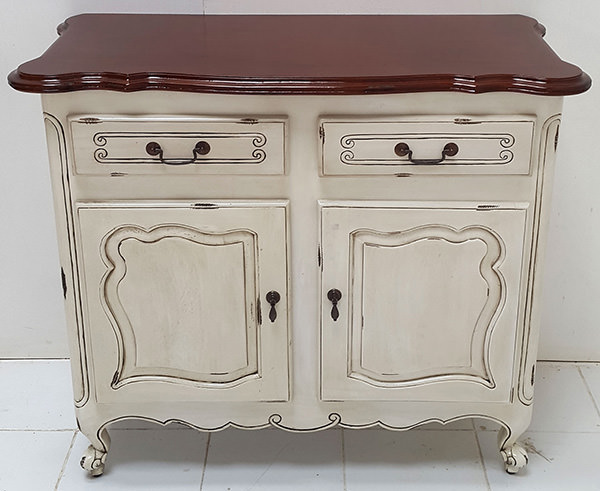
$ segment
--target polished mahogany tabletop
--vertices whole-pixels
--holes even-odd
[[[519,15],[371,15],[224,16],[136,14],[83,14],[71,18],[59,26],[60,37],[41,57],[23,64],[8,76],[10,85],[20,91],[46,93],[99,89],[125,92],[154,89],[175,91],[258,94],[374,94],[434,91],[458,91],[472,93],[506,91],[556,96],[580,93],[590,88],[591,80],[581,69],[560,59],[542,38],[546,30],[534,19]]]

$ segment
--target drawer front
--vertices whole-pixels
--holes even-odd
[[[124,174],[267,174],[275,175],[284,173],[285,149],[285,121],[245,119],[169,118],[130,118],[77,116],[70,119],[70,123],[73,145],[75,173],[97,175]]]
[[[457,174],[529,174],[534,122],[534,118],[515,116],[508,120],[476,118],[416,119],[386,121],[360,120],[322,120],[321,125],[322,147],[322,171],[323,175],[414,174],[452,175]]]

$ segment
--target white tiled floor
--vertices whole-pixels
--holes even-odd
[[[164,428],[141,422],[122,422],[111,429],[112,444],[105,476],[91,479],[79,466],[79,459],[88,442],[77,430],[71,401],[68,361],[0,361],[0,491],[153,490],[283,491],[434,490],[474,490],[525,489],[529,491],[565,490],[574,491],[600,490],[600,364],[540,363],[533,422],[521,441],[529,449],[530,465],[516,477],[504,473],[497,448],[495,426],[485,421],[461,421],[446,427],[432,425],[408,432],[391,432],[377,429],[361,430],[331,430],[319,433],[295,434],[276,430],[246,431],[231,429],[209,435],[178,426]]]

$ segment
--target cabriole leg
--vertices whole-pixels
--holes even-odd
[[[81,459],[80,464],[83,469],[89,471],[91,475],[96,477],[103,474],[105,466],[106,456],[110,446],[110,438],[107,431],[103,428],[101,431],[88,434],[82,428],[82,433],[90,440],[91,444],[84,453]]]
[[[498,442],[502,459],[503,457],[506,472],[510,474],[515,474],[527,465],[529,459],[527,451],[518,443],[517,440],[527,428],[528,424],[523,427],[519,427],[519,425],[502,427],[498,436]]]

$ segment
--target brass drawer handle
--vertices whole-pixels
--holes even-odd
[[[169,165],[185,165],[195,163],[200,155],[206,155],[210,152],[211,148],[208,142],[204,141],[198,141],[192,151],[193,157],[194,158],[186,160],[179,160],[165,159],[164,157],[163,150],[160,144],[156,142],[149,142],[146,146],[146,153],[152,156],[158,156],[161,163]]]
[[[413,159],[413,153],[408,144],[401,142],[395,146],[394,151],[399,157],[408,156],[408,160],[412,163],[418,165],[431,165],[438,164],[444,161],[446,157],[454,156],[458,153],[459,149],[458,145],[452,142],[446,144],[443,148],[441,158],[437,159]]]

